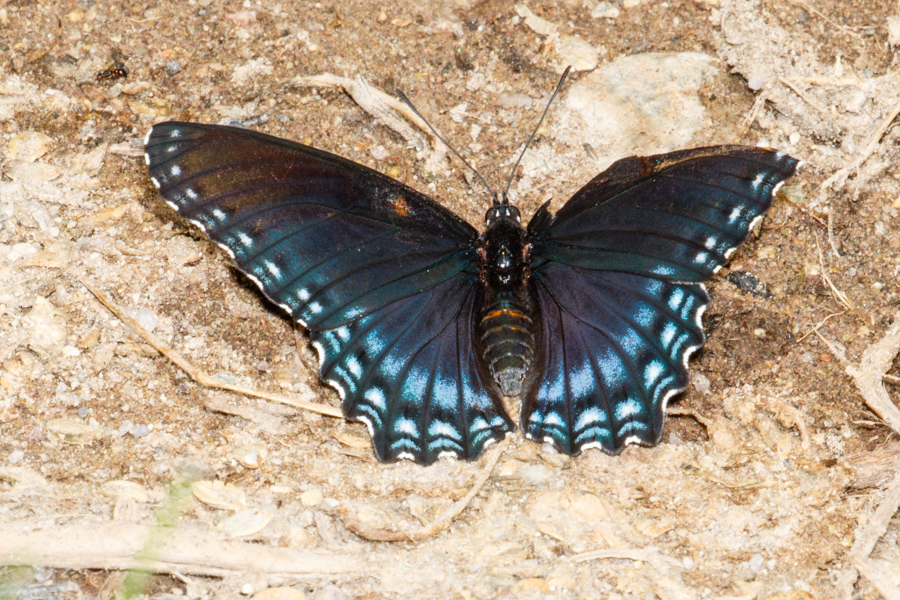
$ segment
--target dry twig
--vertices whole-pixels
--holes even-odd
[[[784,77],[779,77],[778,81],[787,87],[797,95],[797,96],[821,115],[831,120],[832,116],[828,111],[817,103],[817,102],[810,98],[803,92]]]
[[[816,333],[845,366],[847,373],[852,377],[867,405],[874,412],[890,427],[896,432],[900,433],[900,410],[893,403],[883,385],[884,374],[891,368],[894,358],[900,351],[900,313],[897,313],[893,324],[880,341],[870,346],[864,354],[858,367],[849,363],[843,353],[827,340],[817,331]],[[884,535],[888,523],[900,506],[900,474],[896,474],[884,499],[869,523],[858,532],[850,553],[851,559],[866,562],[876,543]],[[847,565],[842,572],[837,585],[841,598],[851,598],[854,583],[858,576],[857,566]]]
[[[154,527],[122,522],[95,523],[88,525],[57,525],[35,530],[33,521],[27,520],[22,522],[11,522],[0,525],[0,565],[42,565],[62,569],[82,570],[87,569],[121,570],[132,568],[135,554],[141,551]],[[156,556],[156,560],[143,567],[158,573],[177,573],[221,577],[236,573],[253,572],[275,576],[292,577],[303,575],[330,575],[355,573],[363,569],[363,562],[351,556],[323,554],[235,541],[222,541],[206,533],[192,530],[176,530],[169,536],[165,545]]]
[[[440,515],[430,524],[414,531],[401,531],[399,527],[394,531],[372,528],[365,524],[350,510],[343,510],[341,517],[344,524],[347,529],[364,538],[375,541],[420,541],[432,536],[449,527],[452,523],[465,509],[484,486],[490,477],[496,464],[505,449],[505,443],[501,442],[487,458],[486,463],[469,492]]]
[[[654,549],[604,549],[577,554],[571,557],[571,562],[584,562],[601,559],[622,559],[652,563],[661,562],[669,566],[680,568],[684,568],[682,562],[674,558],[662,554]]]
[[[823,195],[827,189],[832,188],[837,190],[842,188],[850,174],[855,171],[875,152],[881,139],[887,130],[900,113],[900,103],[899,101],[885,118],[865,139],[860,146],[855,158],[824,181],[820,187],[820,194]]]
[[[796,341],[798,344],[814,333],[818,332],[821,327],[829,320],[834,317],[846,314],[847,311],[843,311],[838,313],[833,313],[829,315],[824,319],[814,326],[812,330],[811,330]]]
[[[820,246],[818,236],[816,236],[816,242],[820,268],[820,272],[824,283],[830,288],[836,300],[848,310],[852,312],[855,308],[845,293],[838,289],[828,275],[825,269],[823,255]]]
[[[361,78],[352,79],[328,73],[312,76],[299,76],[294,79],[294,83],[301,86],[342,88],[364,110],[383,124],[396,132],[421,152],[427,148],[426,138],[433,134],[427,124],[404,103],[394,97],[371,86]],[[443,160],[448,151],[443,142],[434,139],[433,150],[427,161],[427,169],[434,171]],[[399,113],[418,128],[424,135],[412,127],[405,121],[395,114]]]
[[[854,380],[867,405],[896,432],[900,433],[900,410],[895,406],[883,385],[884,375],[891,368],[894,357],[900,352],[900,313],[897,313],[893,324],[882,339],[868,348],[864,354],[858,368],[848,364],[846,371]]]
[[[834,27],[861,40],[862,36],[858,33],[852,30],[852,28],[842,25],[834,21],[804,0],[788,0],[793,4],[818,16]]]
[[[173,349],[168,346],[154,335],[143,328],[140,324],[117,305],[104,293],[84,280],[78,280],[108,309],[119,319],[137,333],[151,346],[182,369],[196,382],[206,387],[220,389],[281,403],[327,416],[338,418],[343,418],[342,411],[338,408],[256,389],[226,383],[212,377],[196,367]]]
[[[858,557],[854,557],[853,561],[858,571],[876,587],[885,600],[900,600],[900,590],[883,574],[873,567],[869,561]]]

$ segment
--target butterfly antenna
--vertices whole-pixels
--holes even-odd
[[[400,98],[413,112],[417,116],[426,124],[435,137],[439,140],[467,167],[476,175],[488,191],[495,206],[500,204],[497,194],[490,186],[482,175],[468,162],[445,140],[440,135],[430,123],[414,106],[405,94],[400,89],[395,89],[396,93]]]
[[[512,170],[502,196],[503,200],[503,204],[508,204],[508,192],[511,186],[516,170],[520,163],[526,151],[535,137],[548,112],[553,101],[560,91],[572,67],[568,66],[563,73],[540,118],[537,125],[523,148]]]

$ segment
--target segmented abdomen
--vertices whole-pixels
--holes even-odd
[[[487,289],[481,303],[476,330],[477,346],[490,370],[491,374],[505,396],[520,396],[523,380],[533,360],[535,345],[532,304],[524,285],[516,288],[498,291]]]

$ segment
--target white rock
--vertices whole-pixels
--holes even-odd
[[[24,131],[13,136],[8,143],[8,151],[10,160],[17,160],[29,162],[33,162],[42,156],[48,151],[51,138],[44,133],[33,131]]]
[[[152,311],[146,308],[136,308],[132,309],[127,309],[127,313],[138,322],[138,324],[149,332],[151,332],[155,329],[159,322],[159,316]]]
[[[573,71],[590,71],[596,68],[598,64],[598,51],[589,43],[577,36],[564,35],[560,37],[555,46],[556,53],[561,62],[557,65],[556,71],[561,74],[567,66],[571,66]]]
[[[619,17],[620,13],[619,9],[616,6],[609,2],[601,1],[592,8],[590,14],[592,18],[600,18],[615,19]]]
[[[231,82],[239,85],[271,74],[275,70],[268,62],[266,58],[261,59],[254,59],[249,61],[245,64],[235,68],[231,78]]]
[[[545,36],[555,33],[557,29],[556,25],[536,15],[524,4],[520,3],[515,6],[516,13],[524,20],[525,25],[540,35]]]
[[[32,184],[43,181],[51,181],[59,176],[61,171],[58,167],[46,163],[29,161],[13,160],[5,165],[4,172],[10,179],[16,182],[26,184]]]
[[[18,261],[33,256],[41,249],[34,244],[25,242],[21,242],[13,245],[7,254],[5,254],[5,258],[8,263],[12,264]]]
[[[890,45],[895,47],[900,46],[900,16],[891,16],[886,19],[886,26],[888,34],[888,42]]]
[[[65,345],[67,333],[65,320],[61,312],[46,299],[39,296],[34,299],[32,310],[25,316],[25,321],[30,328],[29,346],[40,354],[51,355],[59,354]]]
[[[717,61],[708,55],[692,53],[649,53],[623,57],[599,68],[573,84],[562,100],[556,126],[550,131],[559,143],[580,146],[589,143],[597,156],[597,163],[592,169],[604,168],[622,156],[655,154],[690,146],[693,138],[709,121],[698,90],[718,73]]]
[[[322,503],[324,499],[323,492],[318,488],[312,488],[300,494],[300,501],[303,506],[310,507],[316,506]]]
[[[232,539],[254,535],[263,530],[273,518],[273,514],[265,509],[251,509],[238,512],[227,518],[218,524],[218,529],[228,538]]]
[[[388,157],[389,153],[384,146],[380,144],[370,149],[370,154],[377,160],[383,160]]]

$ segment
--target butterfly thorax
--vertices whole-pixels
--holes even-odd
[[[482,238],[483,261],[482,276],[483,290],[477,307],[476,336],[477,347],[489,368],[492,377],[505,396],[520,396],[523,381],[533,359],[535,346],[533,301],[528,291],[527,243],[517,208],[504,204],[489,209],[487,216],[487,228]]]

